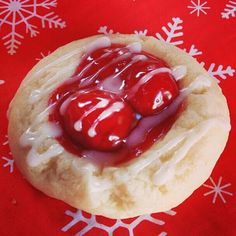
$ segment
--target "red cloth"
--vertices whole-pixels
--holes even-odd
[[[0,200],[0,236],[30,235],[39,236],[51,236],[82,235],[87,230],[87,235],[108,235],[105,229],[111,233],[114,227],[98,229],[99,225],[90,223],[90,228],[86,227],[86,223],[81,221],[72,226],[67,225],[73,218],[65,214],[66,209],[74,213],[76,210],[62,202],[48,197],[36,190],[27,183],[14,165],[12,171],[10,163],[12,158],[7,143],[7,121],[6,114],[8,105],[23,78],[36,62],[36,58],[40,58],[60,46],[74,40],[96,34],[101,26],[106,26],[114,32],[131,33],[147,29],[147,35],[155,36],[158,32],[164,40],[179,43],[179,48],[184,48],[188,51],[193,44],[202,53],[194,57],[200,62],[205,62],[206,69],[220,80],[220,85],[228,100],[231,113],[232,129],[227,146],[212,174],[212,179],[207,180],[206,185],[201,187],[189,198],[172,212],[155,214],[152,216],[162,221],[151,222],[141,218],[124,221],[128,224],[125,228],[119,227],[114,231],[114,235],[122,236],[129,235],[153,235],[212,236],[236,236],[236,201],[235,197],[236,181],[236,176],[234,160],[236,132],[234,126],[236,122],[236,106],[234,85],[236,85],[234,70],[236,66],[235,56],[236,48],[236,19],[234,15],[236,11],[236,2],[225,0],[220,1],[190,0],[181,1],[167,0],[163,1],[149,0],[122,0],[118,1],[102,0],[98,1],[60,0],[56,6],[56,0],[16,0],[12,2],[8,0],[0,1],[0,57],[0,112],[0,185],[1,189]],[[95,221],[109,226],[121,224],[116,221],[97,217]],[[174,33],[180,33],[178,37],[167,37],[162,26]],[[203,12],[194,11],[194,5],[202,5]],[[58,22],[46,18],[52,18],[57,14],[62,20]],[[19,46],[14,54],[14,45]],[[55,10],[54,16],[47,14]],[[220,187],[214,189],[214,183]],[[36,33],[36,37],[31,38],[30,33],[33,37]],[[212,189],[212,193],[206,194]]]

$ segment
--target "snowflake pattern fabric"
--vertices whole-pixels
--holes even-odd
[[[231,183],[228,183],[224,185],[221,185],[222,181],[222,177],[220,177],[217,183],[217,185],[214,181],[210,176],[210,181],[212,185],[207,184],[203,184],[203,186],[211,190],[205,193],[204,192],[204,196],[208,196],[208,195],[212,194],[214,195],[212,201],[213,205],[216,201],[218,196],[221,199],[223,203],[227,203],[226,202],[224,195],[234,196],[233,195],[233,193],[226,190],[230,185],[231,187]]]
[[[86,235],[86,233],[91,231],[95,228],[101,229],[101,230],[106,232],[108,236],[113,236],[115,231],[119,228],[121,227],[127,229],[129,233],[129,236],[134,236],[134,229],[139,226],[141,222],[146,221],[153,223],[154,225],[158,225],[160,226],[165,224],[164,220],[157,219],[150,215],[144,215],[134,218],[132,222],[131,223],[127,223],[123,222],[126,220],[112,220],[114,221],[113,225],[109,226],[108,226],[104,224],[98,223],[95,215],[90,215],[90,217],[86,217],[84,216],[82,211],[80,210],[75,211],[77,212],[73,212],[69,210],[68,210],[64,213],[72,218],[72,220],[66,225],[62,228],[62,232],[66,232],[75,225],[79,222],[84,222],[86,225],[83,229],[76,234],[76,236],[82,236]],[[176,212],[172,210],[163,213],[172,216],[176,215]],[[163,231],[159,233],[159,236],[163,235],[167,235],[167,233]]]
[[[0,194],[0,218],[1,222],[0,235],[5,236],[13,235],[36,236],[95,236],[138,236],[145,235],[154,236],[179,235],[183,236],[196,235],[236,236],[236,226],[231,223],[236,221],[235,207],[236,203],[235,193],[236,185],[236,179],[233,161],[235,154],[235,142],[236,138],[235,129],[236,121],[235,104],[236,66],[234,53],[235,49],[236,0],[225,0],[220,3],[218,1],[196,0],[181,1],[167,0],[157,6],[155,0],[143,1],[113,1],[99,0],[95,5],[93,0],[85,1],[69,0],[0,0],[0,69],[1,73],[0,84],[0,118],[1,122],[0,137],[0,177],[1,189],[4,194]],[[122,220],[113,220],[98,216],[91,215],[80,210],[74,209],[62,202],[47,197],[32,187],[23,179],[14,162],[9,147],[7,133],[7,109],[10,101],[23,78],[33,65],[54,51],[57,47],[74,40],[99,33],[106,35],[124,33],[135,34],[139,36],[151,36],[183,49],[205,67],[209,74],[216,79],[226,96],[231,112],[232,125],[233,129],[227,146],[209,179],[181,205],[167,212],[140,216],[132,219]],[[198,222],[193,228],[191,222]]]
[[[197,2],[191,1],[191,4],[193,5],[189,5],[188,8],[191,9],[190,14],[192,14],[197,13],[195,14],[199,17],[201,13],[205,14],[205,15],[207,14],[207,10],[211,8],[208,6],[207,5],[207,1],[201,3],[201,0],[197,0]]]
[[[156,33],[156,36],[158,39],[167,43],[170,43],[176,46],[179,45],[183,44],[183,40],[180,40],[179,37],[183,36],[183,31],[182,33],[183,25],[182,27],[183,20],[178,17],[174,17],[173,19],[172,17],[172,22],[168,22],[168,27],[164,26],[162,27],[163,33],[166,36],[162,36],[160,33]],[[177,38],[179,39],[176,39]]]
[[[30,34],[31,37],[36,37],[39,33],[38,26],[31,22],[34,18],[38,19],[41,23],[41,27],[43,28],[47,27],[51,28],[53,27],[58,28],[64,28],[66,25],[64,21],[52,12],[49,12],[45,14],[40,13],[41,8],[49,10],[56,7],[57,3],[57,0],[46,0],[42,1],[34,0],[0,0],[0,28],[7,24],[9,33],[2,37],[7,50],[9,54],[13,55],[21,43],[21,40],[25,37],[18,31],[19,25],[23,24],[25,28],[25,32]]]
[[[221,12],[221,14],[222,18],[227,19],[229,19],[231,17],[235,17],[236,15],[236,1],[229,1],[226,5],[223,12]]]

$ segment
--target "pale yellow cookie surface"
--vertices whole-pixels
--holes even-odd
[[[94,163],[83,158],[78,157],[62,149],[54,137],[48,135],[44,135],[42,130],[47,129],[48,117],[43,114],[48,105],[48,100],[52,91],[72,75],[81,57],[85,46],[102,36],[95,36],[73,42],[60,48],[37,64],[25,78],[10,105],[9,112],[9,138],[11,150],[18,166],[22,173],[32,185],[48,195],[66,202],[75,207],[92,213],[106,216],[112,218],[126,218],[148,213],[159,212],[169,210],[182,202],[209,177],[216,163],[226,144],[230,127],[229,113],[226,100],[217,84],[195,60],[184,52],[175,47],[161,42],[151,37],[139,37],[132,35],[110,35],[110,39],[114,43],[128,44],[134,42],[140,42],[144,50],[166,61],[171,67],[182,65],[187,67],[187,74],[183,80],[183,88],[192,85],[193,89],[186,99],[186,108],[163,139],[155,144],[147,151],[137,158],[116,167],[106,167],[102,169]],[[21,137],[32,124],[35,135],[42,136],[39,143],[28,143],[22,146]],[[51,153],[47,155],[40,155],[49,152],[52,145],[57,148],[57,155],[47,158]],[[31,151],[36,151],[35,155],[38,161],[29,160],[28,156]],[[31,92],[41,90],[44,95],[39,98]]]

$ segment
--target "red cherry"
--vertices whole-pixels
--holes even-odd
[[[94,149],[104,151],[110,151],[119,148],[124,138],[127,137],[134,125],[135,119],[135,115],[128,103],[113,94],[98,90],[93,90],[91,91],[81,91],[77,92],[63,102],[65,107],[63,112],[62,117],[65,129],[74,142],[79,144],[89,149]]]
[[[129,102],[137,112],[144,116],[154,115],[161,111],[166,107],[178,96],[179,92],[177,84],[173,77],[170,73],[164,72],[166,73],[159,73],[154,75],[146,82],[142,84],[142,80],[145,74],[137,80],[136,84],[135,84],[129,89],[127,98]]]
[[[158,68],[167,67],[167,65],[161,60],[157,58],[153,59],[149,58],[148,60],[140,60],[133,64],[129,71],[128,70],[126,74],[125,72],[123,77],[121,77],[125,80],[126,86],[126,90],[130,90],[137,82],[139,80],[145,75],[150,72]]]

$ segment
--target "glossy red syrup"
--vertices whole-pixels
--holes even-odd
[[[99,90],[93,90],[89,91],[79,91],[74,94],[62,117],[64,128],[68,134],[72,137],[75,143],[80,144],[89,149],[95,149],[105,151],[114,150],[120,147],[122,143],[122,140],[128,136],[134,125],[135,119],[135,113],[129,104],[118,96],[114,94]],[[115,112],[105,112],[106,108],[109,108],[119,110]],[[103,117],[98,122],[98,117]],[[93,130],[92,124],[96,124]]]
[[[72,77],[54,91],[49,101],[53,108],[49,117],[50,121],[59,124],[62,129],[62,135],[56,139],[63,145],[65,149],[72,153],[98,162],[103,164],[112,165],[127,161],[132,158],[137,157],[149,148],[169,130],[176,119],[178,115],[179,106],[174,111],[163,120],[156,122],[165,112],[168,112],[168,107],[175,99],[179,94],[178,86],[167,64],[163,61],[145,52],[135,52],[131,50],[126,46],[113,44],[112,46],[106,48],[98,49],[89,54],[84,54],[81,61]]]

